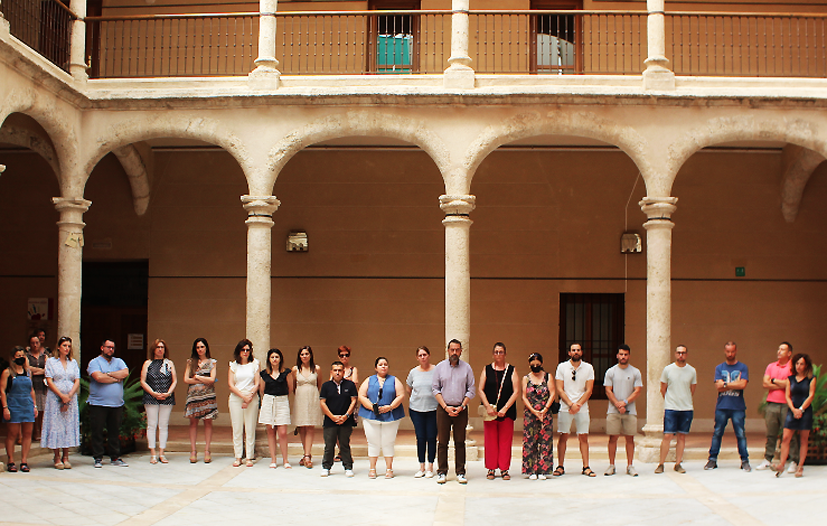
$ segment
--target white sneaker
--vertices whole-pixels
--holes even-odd
[[[542,473],[537,476],[538,480],[545,480],[547,479],[547,475]]]
[[[349,478],[350,478],[354,477],[354,473],[352,469],[346,469],[345,472],[345,476]]]
[[[438,474],[437,477],[437,483],[440,484],[445,484],[447,480],[447,478],[445,474]]]
[[[528,477],[529,479],[530,480],[537,480],[538,478],[537,474],[532,474]]]
[[[791,462],[788,469],[787,468],[787,473],[795,473],[797,469],[797,465],[795,462]]]
[[[426,471],[424,477],[429,479],[432,478],[433,478],[434,474],[433,472],[429,470],[430,471]]]
[[[610,476],[615,475],[616,471],[614,464],[610,464],[604,473],[604,476]]]
[[[324,467],[321,471],[321,477],[328,477],[330,473],[330,470],[328,469],[324,469]]]
[[[768,469],[771,465],[770,461],[769,461],[765,459],[754,469],[759,470],[764,470]]]
[[[466,474],[458,474],[457,477],[457,482],[460,484],[467,484],[467,479],[465,475]]]
[[[425,476],[425,472],[421,470],[419,470],[415,473],[414,478],[422,478]]]
[[[638,473],[632,464],[631,465],[627,466],[626,474],[635,477],[639,476],[638,475]]]

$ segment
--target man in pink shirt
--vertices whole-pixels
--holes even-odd
[[[782,342],[777,351],[777,361],[769,364],[766,369],[763,379],[763,387],[768,390],[765,418],[767,429],[767,436],[764,459],[756,469],[761,470],[767,469],[770,465],[774,456],[779,435],[783,428],[788,409],[785,398],[785,390],[788,382],[787,378],[791,374],[790,359],[794,347],[788,342]],[[794,435],[790,450],[790,457],[792,461],[791,469],[795,469],[798,463],[799,455],[798,436]]]

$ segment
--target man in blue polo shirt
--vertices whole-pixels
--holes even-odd
[[[122,423],[124,401],[123,394],[123,382],[129,375],[128,368],[122,359],[114,357],[115,343],[107,338],[101,345],[101,355],[90,361],[87,370],[91,378],[89,386],[89,396],[87,402],[89,410],[91,430],[91,445],[95,468],[101,468],[104,451],[103,427],[107,428],[109,453],[112,466],[128,467],[127,463],[119,458],[120,452],[119,431]]]
[[[743,392],[748,382],[748,367],[736,359],[737,349],[735,342],[730,341],[725,344],[725,362],[717,366],[715,372],[715,383],[718,393],[715,414],[715,424],[708,461],[704,467],[705,470],[717,468],[717,457],[720,450],[723,434],[728,420],[732,420],[733,427],[741,460],[741,468],[747,472],[752,471],[749,462],[745,429],[745,404]]]

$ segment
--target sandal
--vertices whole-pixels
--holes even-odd
[[[17,467],[16,467],[15,463],[11,462],[7,464],[7,471],[13,473],[18,471]]]
[[[595,472],[591,470],[590,466],[585,466],[582,471],[582,475],[584,475],[590,477],[594,477],[596,476]]]
[[[31,471],[30,470],[27,464],[28,463],[23,462],[20,466],[20,471],[23,472],[27,473]],[[799,476],[798,474],[795,476]]]
[[[555,477],[559,477],[565,474],[565,470],[563,466],[564,465],[559,465],[553,472],[553,476]]]
[[[61,461],[56,459],[54,462],[54,465],[55,469],[61,470],[65,469],[65,463],[64,463]]]
[[[192,451],[189,459],[191,463],[196,463],[197,461],[197,453],[196,451]],[[207,461],[206,458],[206,454],[205,457],[205,462]]]
[[[253,460],[248,458],[245,462],[245,466],[249,468],[253,467]]]
[[[286,462],[286,460],[283,464],[283,468],[286,469],[292,469],[292,467],[289,462]]]
[[[157,457],[154,455],[152,455],[150,460],[150,464],[157,464],[158,462]]]
[[[799,466],[794,475],[797,478],[801,478],[803,475],[803,467],[801,466]]]
[[[509,474],[508,470],[503,471],[502,469],[501,472],[501,478],[504,480],[510,480],[511,478]]]
[[[495,470],[493,469],[489,469],[491,470],[488,470],[486,478],[489,480],[491,480],[495,479],[496,475],[495,474]]]
[[[305,458],[307,458],[307,455],[303,455],[303,456],[300,460],[299,465],[301,466],[305,466]]]
[[[394,478],[394,474],[392,469],[386,469],[385,475],[385,479],[390,479]]]
[[[159,455],[158,459],[162,464],[166,464],[169,462],[167,458],[163,455]]]
[[[237,459],[233,462],[232,466],[238,468],[236,467],[240,467],[241,463],[241,459]]]
[[[312,455],[306,455],[307,460],[306,460],[304,465],[309,469],[311,469],[313,466],[312,459]]]
[[[274,462],[269,465],[269,468],[274,469],[278,468],[277,467],[277,464]]]
[[[65,460],[63,460],[64,469],[72,469],[72,466],[67,457]]]
[[[209,450],[205,450],[204,457],[204,463],[211,463],[212,459],[211,458],[211,453]]]
[[[377,477],[376,469],[369,469],[368,479],[376,479]]]

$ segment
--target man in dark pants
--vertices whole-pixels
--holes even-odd
[[[353,462],[350,445],[350,439],[355,422],[353,415],[357,401],[358,392],[355,384],[351,380],[343,379],[344,371],[344,364],[339,361],[334,361],[331,366],[331,379],[323,384],[320,393],[320,401],[321,409],[324,414],[323,434],[325,445],[321,476],[328,477],[333,466],[335,447],[338,441],[343,466],[347,477],[353,477]]]
[[[120,440],[119,435],[123,414],[123,383],[129,374],[128,368],[122,359],[114,357],[115,343],[107,339],[102,343],[100,355],[89,362],[87,371],[91,378],[89,386],[89,396],[87,401],[90,417],[92,454],[94,458],[94,468],[101,468],[104,451],[104,444],[103,427],[107,428],[109,454],[112,466],[128,467],[127,463],[120,458]]]
[[[437,484],[445,484],[448,467],[448,443],[452,428],[455,448],[455,468],[457,475],[457,481],[461,484],[466,484],[465,465],[466,454],[465,447],[466,428],[468,421],[468,403],[473,398],[475,389],[475,380],[473,372],[469,364],[461,360],[462,344],[454,338],[448,345],[448,358],[436,365],[432,387],[434,395],[439,405],[437,409],[437,420],[438,440],[437,455],[438,459]]]

